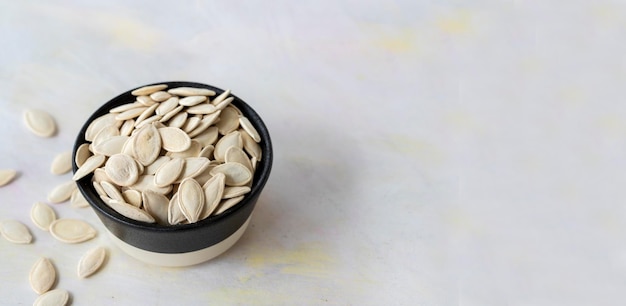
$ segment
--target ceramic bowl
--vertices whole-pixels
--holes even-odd
[[[246,103],[235,95],[231,95],[235,99],[231,102],[248,118],[261,136],[262,157],[257,166],[250,191],[242,201],[220,214],[191,224],[166,225],[150,224],[128,218],[115,211],[102,201],[92,184],[92,173],[77,181],[78,187],[106,228],[115,244],[128,254],[142,261],[159,266],[189,266],[209,260],[223,253],[236,243],[248,226],[253,210],[270,174],[273,156],[270,135],[260,116]],[[114,107],[135,101],[130,90],[105,103],[89,117],[77,136],[73,150],[74,155],[81,144],[86,143],[85,132],[90,122],[106,113]],[[183,87],[199,87],[214,90],[219,96],[224,90],[205,84],[189,82],[163,82],[158,84],[167,84],[168,88]],[[73,172],[78,169],[73,157]]]

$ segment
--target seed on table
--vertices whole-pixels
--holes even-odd
[[[72,194],[77,188],[76,182],[72,180],[61,184],[52,189],[48,195],[47,200],[52,203],[61,203],[69,200]]]
[[[97,233],[95,229],[90,225],[86,222],[81,220],[75,219],[56,219],[50,226],[50,232],[54,238],[62,242],[67,243],[80,243],[91,239],[95,237]]]
[[[154,178],[156,186],[161,187],[165,187],[174,183],[178,178],[182,172],[186,161],[182,158],[176,157],[167,162],[160,167],[156,172]]]
[[[29,275],[29,281],[32,289],[38,294],[42,294],[46,292],[53,286],[56,279],[56,270],[48,258],[42,257],[32,266]]]
[[[131,94],[135,96],[148,95],[158,91],[161,91],[167,88],[167,84],[160,84],[156,85],[150,85],[139,88],[132,91],[131,90]]]
[[[82,194],[79,189],[75,189],[70,199],[71,206],[75,208],[82,208],[87,207],[90,205],[89,204]]]
[[[33,305],[34,306],[63,306],[67,304],[69,300],[69,295],[68,291],[61,289],[53,289],[43,294],[38,296]]]
[[[123,154],[115,154],[110,157],[105,164],[105,172],[112,182],[120,186],[129,186],[133,184],[138,180],[139,176],[139,172],[138,165],[135,160],[131,157],[127,155]]]
[[[162,141],[162,146],[166,151],[173,152],[181,152],[186,150],[190,147],[191,143],[191,139],[185,132],[178,128],[171,127],[167,127],[158,129],[159,134]]]
[[[179,204],[181,211],[187,220],[191,223],[197,222],[201,212],[204,205],[204,192],[201,186],[192,178],[185,178],[181,183],[178,191],[179,197]]]
[[[95,155],[88,158],[78,170],[74,173],[73,180],[76,181],[91,173],[97,168],[104,164],[106,157],[103,155]]]
[[[52,174],[59,175],[66,173],[70,171],[72,166],[72,152],[70,151],[66,151],[61,153],[60,153],[54,157],[53,162],[52,160],[50,171]]]
[[[228,186],[242,186],[249,182],[252,178],[252,175],[249,169],[239,163],[229,162],[217,166],[210,171],[211,175],[216,175],[219,173],[223,173],[225,176],[225,184]]]
[[[49,137],[53,136],[56,132],[56,123],[53,117],[48,113],[44,111],[31,109],[24,112],[24,121],[29,130],[36,135],[42,137]]]
[[[168,92],[169,93],[173,95],[184,96],[213,96],[216,94],[215,91],[204,88],[186,87],[179,87],[177,88],[169,89]]]
[[[0,169],[0,187],[4,186],[11,182],[17,175],[17,171],[16,170],[8,169]]]
[[[48,205],[41,202],[36,202],[31,209],[30,214],[31,219],[34,224],[39,228],[45,231],[49,231],[50,224],[56,220],[56,214],[52,208]]]
[[[28,244],[32,242],[32,236],[27,226],[16,220],[6,220],[1,222],[0,223],[0,232],[4,238],[8,241],[12,243],[21,244]]]
[[[224,200],[219,204],[219,206],[213,215],[218,215],[222,213],[228,209],[234,206],[243,200],[244,196],[238,196],[240,197],[236,197]]]
[[[217,207],[221,201],[224,190],[225,178],[225,174],[219,173],[214,176],[205,183],[202,188],[203,188],[205,199],[204,207],[200,215],[200,220],[204,219],[210,216]]]
[[[80,259],[78,264],[77,273],[78,277],[82,279],[90,276],[100,269],[106,258],[107,253],[105,247],[96,247],[86,252]]]
[[[157,102],[162,102],[170,98],[171,96],[172,95],[164,91],[158,91],[153,93],[148,96],[153,100]]]
[[[188,96],[179,100],[179,104],[185,106],[189,107],[197,105],[208,100],[206,96]]]

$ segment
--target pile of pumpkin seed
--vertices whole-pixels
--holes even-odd
[[[146,86],[132,91],[135,100],[111,109],[108,113],[92,121],[84,133],[86,142],[77,149],[75,161],[79,168],[72,179],[78,180],[93,172],[92,183],[103,202],[122,215],[138,221],[166,225],[193,223],[221,213],[239,203],[250,190],[257,163],[261,158],[260,135],[250,122],[232,102],[229,90],[217,95],[215,91],[204,88],[182,87],[168,89],[166,84]]]

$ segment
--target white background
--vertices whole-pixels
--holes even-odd
[[[626,6],[623,1],[343,1],[132,1],[53,1],[1,1],[0,11],[0,169],[17,169],[21,175],[10,185],[0,188],[0,219],[17,219],[28,225],[35,238],[33,245],[16,245],[0,238],[0,297],[4,305],[31,305],[37,296],[28,285],[29,268],[41,255],[52,259],[59,275],[56,287],[70,291],[73,305],[619,305],[626,301],[626,211],[624,207],[626,107],[622,100],[626,71]],[[52,206],[60,217],[82,218],[98,229],[98,237],[84,244],[66,245],[33,226],[28,213],[34,201],[45,201],[48,191],[71,178],[49,174],[50,163],[56,154],[70,149],[80,126],[98,106],[122,92],[144,84],[177,80],[195,81],[229,89],[255,108],[271,131],[275,155],[273,171],[246,233],[232,249],[210,262],[184,269],[152,267],[127,256],[113,246],[91,208],[74,209],[67,203]],[[46,110],[56,118],[60,130],[54,138],[41,139],[25,129],[21,113],[29,108]],[[98,275],[79,281],[75,271],[79,256],[94,246],[107,246],[109,259]]]

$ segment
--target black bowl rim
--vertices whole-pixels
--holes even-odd
[[[171,225],[162,225],[137,221],[122,215],[108,206],[99,198],[94,198],[89,195],[97,194],[91,182],[93,174],[89,174],[77,181],[78,188],[92,207],[114,222],[142,231],[159,232],[179,232],[188,231],[218,223],[238,211],[251,204],[250,200],[255,198],[263,189],[269,177],[273,161],[272,145],[268,130],[261,118],[252,107],[231,92],[230,96],[234,98],[231,103],[236,106],[252,122],[262,138],[261,144],[262,154],[261,160],[255,171],[255,175],[251,190],[239,203],[218,215],[212,216],[194,223]],[[113,107],[133,101],[117,103],[119,99],[129,96],[132,91],[139,88],[152,85],[167,84],[168,88],[181,87],[200,87],[214,90],[218,96],[225,91],[221,88],[201,83],[185,81],[169,81],[165,82],[158,82],[140,86],[127,91],[109,100],[96,110],[87,120],[79,132],[74,144],[72,154],[72,167],[74,174],[78,168],[75,161],[75,155],[78,147],[87,142],[84,137],[87,128],[91,122]]]

